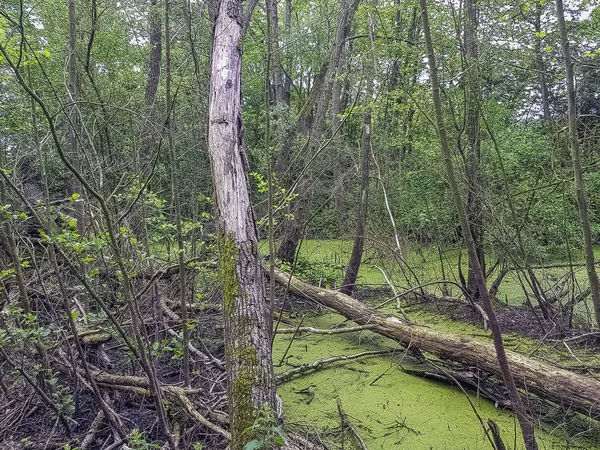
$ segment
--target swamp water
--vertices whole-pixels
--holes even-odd
[[[399,367],[402,363],[402,351],[392,341],[368,331],[334,335],[304,334],[296,337],[287,351],[283,365],[275,368],[277,373],[283,373],[295,366],[312,363],[318,359],[344,355],[351,355],[367,351],[398,350],[394,355],[368,356],[353,360],[336,362],[295,378],[277,387],[284,404],[286,422],[301,423],[311,426],[326,437],[328,431],[339,430],[338,400],[350,421],[361,435],[369,449],[439,450],[488,449],[492,448],[464,393],[458,388],[404,373]],[[515,436],[515,422],[510,412],[496,409],[491,403],[469,392],[470,400],[483,420],[492,419],[498,426],[508,448],[513,449],[516,437],[517,449],[523,448],[520,435]],[[589,433],[584,432],[576,438],[567,438],[559,427],[553,430],[547,427],[544,432],[537,432],[540,449],[600,449],[600,442],[584,440]],[[345,320],[339,315],[328,313],[305,318],[302,325],[326,329]],[[289,346],[292,334],[283,334],[276,337],[274,345],[274,362],[277,366]],[[345,449],[354,449],[351,435],[345,432]],[[335,438],[336,448],[343,448],[339,432]]]

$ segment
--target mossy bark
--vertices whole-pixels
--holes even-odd
[[[221,275],[224,297],[224,312],[225,340],[232,450],[241,450],[253,436],[243,431],[252,426],[265,404],[274,410],[276,405],[275,386],[271,355],[272,313],[265,292],[264,278],[258,250],[258,236],[254,214],[250,200],[241,111],[241,55],[240,42],[243,34],[244,24],[250,12],[242,13],[242,0],[224,0],[215,5],[216,13],[213,43],[210,96],[208,143],[214,187],[216,214],[218,219]]]
[[[224,296],[224,312],[226,354],[232,442],[232,450],[242,449],[247,442],[253,439],[252,435],[243,431],[254,423],[264,405],[275,409],[275,388],[271,357],[271,318],[270,310],[266,297],[256,242],[239,243],[229,234],[222,234],[220,241],[221,263],[221,274]]]

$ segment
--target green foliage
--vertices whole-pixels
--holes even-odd
[[[74,104],[68,100],[66,65],[69,49],[68,1],[60,0],[4,0],[0,17],[0,44],[19,65],[14,74],[0,56],[2,169],[50,228],[40,232],[41,223],[7,185],[1,194],[0,221],[17,240],[17,268],[22,268],[34,313],[17,308],[14,264],[0,268],[1,304],[9,319],[0,330],[0,347],[20,357],[24,368],[49,379],[50,396],[65,416],[74,415],[74,399],[62,379],[39,366],[35,350],[63,346],[67,317],[119,336],[92,295],[86,297],[83,311],[64,311],[59,301],[62,296],[49,257],[51,244],[68,256],[74,267],[58,257],[69,300],[86,291],[83,281],[101,298],[128,334],[134,332],[124,304],[125,287],[136,297],[151,277],[179,258],[170,164],[166,154],[165,116],[172,105],[172,134],[180,194],[185,258],[193,260],[194,308],[202,310],[213,297],[220,273],[196,262],[214,260],[222,244],[225,314],[234,314],[237,298],[244,291],[237,277],[238,250],[231,236],[215,236],[215,209],[206,135],[211,28],[206,2],[172,2],[172,80],[174,103],[166,106],[164,69],[151,105],[148,96],[148,19],[151,1],[99,2],[95,17],[88,2],[77,2],[76,58],[79,98]],[[303,248],[295,265],[280,263],[281,268],[315,284],[334,289],[343,280],[359,202],[359,154],[363,132],[362,113],[371,108],[373,151],[366,249],[360,281],[385,285],[380,271],[368,265],[374,261],[399,285],[446,278],[457,279],[461,241],[455,210],[449,196],[432,116],[417,2],[360,2],[345,45],[343,66],[333,75],[341,90],[343,126],[334,131],[330,97],[324,98],[325,122],[315,124],[316,110],[331,78],[317,91],[319,76],[332,58],[340,0],[296,0],[287,18],[280,2],[279,57],[290,82],[290,103],[265,107],[266,20],[264,7],[255,10],[243,46],[243,119],[252,193],[259,231],[266,236],[267,195],[274,195],[276,235],[286,219],[294,219],[293,206],[308,199],[306,237],[332,238],[327,252],[312,253]],[[485,250],[491,259],[537,263],[579,256],[581,237],[566,137],[564,86],[551,1],[518,0],[514,2],[480,2],[481,50],[477,61],[481,75],[481,176]],[[600,242],[600,172],[597,160],[598,126],[586,113],[597,107],[600,10],[593,2],[572,2],[570,24],[581,114],[585,175],[594,237]],[[430,2],[449,137],[465,198],[468,183],[465,172],[466,86],[462,10],[453,2]],[[264,410],[247,432],[247,450],[274,447],[286,437],[269,412]],[[147,347],[156,359],[180,361],[184,351],[182,335],[162,340],[150,332]],[[59,145],[105,202],[109,217],[105,217],[97,199],[79,185],[56,153]],[[269,193],[267,172],[292,134],[290,165],[274,175],[274,189]],[[390,248],[394,248],[388,203],[405,250],[407,274],[401,274]],[[551,120],[541,120],[539,74],[545,75],[550,93]],[[51,117],[50,123],[17,82],[17,73],[40,96]],[[155,447],[136,429],[129,438],[129,446],[144,450]],[[69,153],[74,105],[81,127],[77,136],[77,152]],[[254,374],[245,371],[235,390],[249,392]],[[256,353],[252,347],[238,349],[240,358],[255,364]],[[375,93],[370,99],[365,94],[365,79],[374,77]],[[140,313],[148,312],[147,292],[139,297]],[[189,37],[183,7],[187,5],[192,20]],[[173,287],[159,277],[161,296]],[[304,198],[296,181],[309,180]],[[538,68],[534,48],[540,48],[543,71]],[[270,149],[265,142],[267,117],[270,123]],[[250,404],[245,425],[254,419],[254,407]],[[541,9],[539,31],[534,25],[538,5]],[[51,141],[50,124],[56,126],[57,142]],[[510,301],[520,304],[520,290]],[[116,234],[116,249],[108,232]],[[162,1],[155,12],[162,17]],[[83,218],[75,212],[83,205]]]
[[[293,265],[276,259],[276,264],[284,271],[291,273],[298,277],[314,284],[325,286],[328,288],[339,286],[343,280],[346,266],[329,261],[317,261],[302,257],[298,257]]]
[[[155,444],[147,442],[144,436],[145,433],[135,428],[127,437],[127,442],[130,447],[134,450],[149,450],[159,448],[162,446]]]
[[[61,449],[62,450],[80,450],[80,447],[76,446],[73,446],[69,443],[66,444],[65,443]]]
[[[243,450],[264,450],[276,448],[284,444],[287,437],[286,433],[281,427],[277,426],[277,421],[274,416],[273,411],[265,404],[260,411],[259,415],[255,420],[252,426],[247,428],[243,432],[243,434],[250,434],[258,437],[246,443]]]
[[[47,382],[51,391],[51,399],[53,403],[57,408],[61,415],[68,418],[72,417],[75,412],[75,406],[72,394],[67,386],[60,384],[57,375],[47,380]]]

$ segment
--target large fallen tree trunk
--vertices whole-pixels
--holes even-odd
[[[312,286],[276,269],[275,276],[278,283],[289,287],[292,292],[336,311],[348,319],[360,325],[373,325],[372,331],[411,347],[416,347],[441,359],[453,361],[472,366],[501,378],[501,373],[496,360],[496,354],[493,344],[462,336],[441,332],[401,319],[392,315],[383,314],[342,293]],[[544,399],[549,400],[569,410],[575,410],[596,419],[600,419],[600,381],[596,379],[558,368],[550,364],[507,350],[508,361],[514,374],[515,381],[519,387]]]

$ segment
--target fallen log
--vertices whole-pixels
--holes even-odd
[[[330,308],[359,325],[373,325],[372,331],[401,343],[412,348],[416,347],[441,359],[453,361],[472,366],[501,378],[503,377],[497,363],[496,354],[493,344],[467,337],[438,331],[388,314],[383,314],[342,293],[313,286],[303,282],[276,268],[275,273],[276,281],[298,295]],[[600,419],[600,380],[558,368],[550,364],[507,350],[507,357],[517,385],[527,393],[532,393],[561,406],[566,410],[574,410],[596,419]]]
[[[352,327],[348,327],[328,329],[319,329],[312,327],[286,328],[288,329],[277,329],[276,332],[278,334],[284,334],[305,333],[318,334],[329,335],[349,333],[370,330],[374,327],[366,324],[365,326]]]
[[[160,385],[160,388],[167,398],[179,404],[193,419],[209,428],[229,440],[231,439],[231,434],[220,426],[210,421],[197,410],[187,396],[188,393],[197,393],[197,390],[187,389],[173,385]],[[142,395],[150,395],[149,384],[148,379],[144,377],[120,375],[98,372],[93,372],[94,380],[100,384],[113,387],[117,389],[122,389],[132,391]]]
[[[367,356],[390,354],[390,351],[368,351],[353,355],[337,356],[328,358],[320,359],[310,364],[304,364],[289,371],[276,376],[276,383],[282,383],[288,381],[295,376],[304,374],[310,371],[316,370],[324,366],[334,362],[354,360],[355,359]]]

